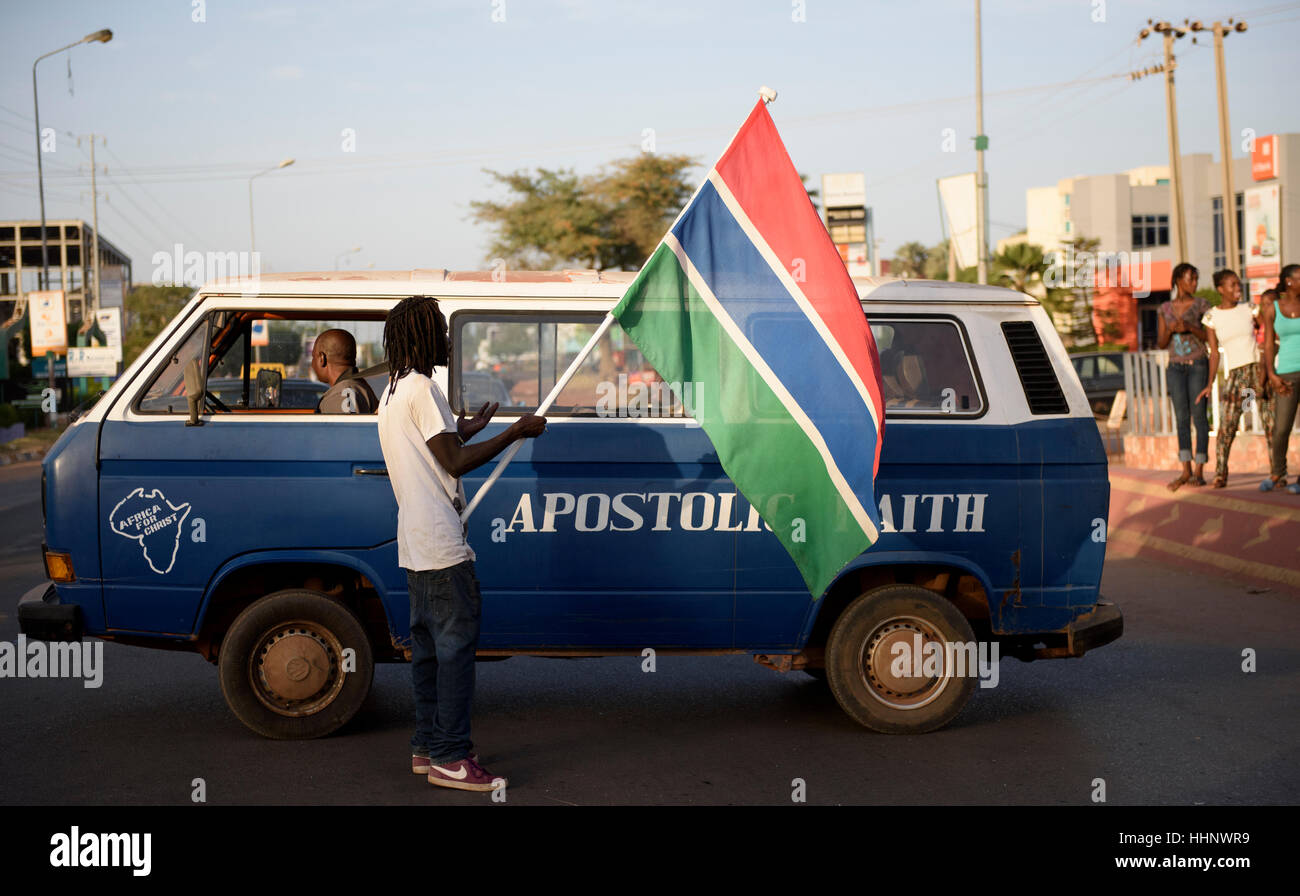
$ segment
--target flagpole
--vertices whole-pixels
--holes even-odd
[[[576,357],[545,399],[533,413],[538,416],[543,416],[603,335],[615,321],[612,312],[607,314],[596,331]],[[462,523],[466,521],[479,504],[521,447],[522,441],[516,441],[506,451],[488,478],[475,494],[461,516]],[[700,185],[669,228],[669,234],[708,182],[707,173]],[[765,105],[770,105],[777,98],[777,91],[763,85],[759,90],[760,101]],[[739,127],[727,144],[728,150],[741,131]]]
[[[533,413],[538,416],[544,416],[563,389],[574,375],[600,339],[614,322],[614,317],[611,311],[605,317],[587,343],[574,359],[544,400]],[[513,443],[505,452],[489,477],[477,491],[461,516],[462,522],[467,521],[471,514],[519,450],[523,442],[520,440]]]

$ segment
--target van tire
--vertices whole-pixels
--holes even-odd
[[[851,718],[871,730],[891,734],[920,734],[941,728],[953,719],[969,700],[975,685],[975,676],[931,678],[919,686],[917,677],[894,677],[890,671],[893,645],[901,641],[914,645],[913,636],[919,633],[924,641],[971,642],[976,641],[969,622],[950,602],[928,590],[914,585],[892,584],[873,589],[856,598],[837,619],[829,636],[825,661],[828,682],[838,703]]]
[[[245,609],[226,632],[219,651],[219,674],[222,692],[228,705],[243,724],[262,736],[275,739],[306,739],[326,736],[346,724],[363,705],[372,684],[374,664],[371,646],[362,624],[344,604],[319,592],[293,588],[265,596]],[[345,672],[344,650],[354,650],[355,669]]]

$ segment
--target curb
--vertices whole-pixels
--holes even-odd
[[[46,450],[38,449],[31,449],[11,455],[0,455],[0,466],[3,466],[17,463],[42,460],[46,454]]]

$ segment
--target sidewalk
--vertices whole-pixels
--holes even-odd
[[[1300,497],[1281,491],[1262,493],[1257,488],[1266,475],[1234,473],[1225,489],[1185,486],[1172,493],[1164,486],[1178,474],[1173,470],[1143,470],[1114,465],[1110,466],[1111,491],[1107,557],[1140,557],[1241,582],[1249,587],[1270,589],[1300,596]]]

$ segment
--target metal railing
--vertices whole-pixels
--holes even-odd
[[[1127,405],[1124,431],[1130,435],[1175,436],[1175,419],[1166,381],[1167,349],[1124,353],[1124,377],[1127,396]],[[1208,411],[1211,435],[1217,434],[1220,405],[1220,391],[1226,384],[1226,372],[1221,358],[1219,374],[1213,383]],[[1246,401],[1238,429],[1239,433],[1263,434],[1262,416],[1257,401]],[[1300,429],[1299,417],[1293,431]]]

